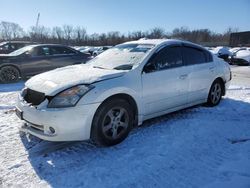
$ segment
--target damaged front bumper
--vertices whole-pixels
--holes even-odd
[[[18,117],[24,121],[21,131],[25,132],[45,140],[52,141],[67,141],[88,140],[90,137],[91,126],[93,117],[97,108],[101,104],[97,103],[85,105],[76,105],[75,107],[63,108],[47,108],[45,102],[41,107],[40,105],[36,107],[29,104],[25,102],[20,94],[18,100],[16,107],[16,113]]]

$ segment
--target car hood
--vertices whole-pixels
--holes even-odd
[[[69,66],[57,69],[37,75],[28,80],[25,84],[25,86],[33,90],[41,92],[48,96],[53,96],[59,92],[76,85],[83,84],[92,84],[92,83],[113,78],[123,76],[126,72],[127,71],[119,70],[110,70],[106,69],[94,68],[93,66],[87,65],[83,64],[85,65],[77,65]]]

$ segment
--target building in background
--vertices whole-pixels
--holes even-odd
[[[233,47],[240,46],[238,47],[243,46],[249,46],[250,48],[250,31],[247,31],[243,32],[231,33],[230,38],[230,40],[229,45]]]

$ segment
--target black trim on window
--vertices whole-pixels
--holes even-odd
[[[173,45],[168,45],[160,48],[153,54],[145,65],[144,64],[143,72],[147,73],[165,70],[179,67],[184,66],[182,54],[181,49],[181,45],[175,44]],[[179,59],[178,59],[173,56],[171,58],[171,55],[173,53],[180,53],[176,56],[177,58],[179,54]],[[173,51],[170,53],[173,47],[174,48],[179,48],[178,51]],[[161,56],[157,56],[161,53],[163,53]],[[168,53],[167,50],[171,50]],[[164,55],[165,55],[165,59],[164,60]],[[170,55],[167,54],[169,53]],[[167,61],[168,59],[168,63]],[[162,60],[162,64],[161,62]],[[178,62],[179,60],[179,64]],[[165,61],[167,62],[164,62]],[[164,53],[165,52],[165,54]]]
[[[213,61],[213,59],[211,53],[203,48],[195,45],[189,44],[187,44],[183,43],[182,48],[182,53],[184,60],[185,65],[192,65],[208,63]],[[190,52],[187,52],[188,51]]]

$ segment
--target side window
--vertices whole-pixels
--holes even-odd
[[[67,54],[75,54],[77,53],[73,50],[68,48],[61,47],[64,49],[64,53]]]
[[[9,50],[16,50],[16,48],[15,44],[9,44]]]
[[[57,47],[52,47],[51,49],[52,55],[63,55],[72,54],[76,54],[76,52],[68,48],[64,47],[56,46]]]
[[[212,56],[204,51],[204,50],[196,48],[190,47],[183,47],[183,52],[186,63],[188,65],[200,64],[204,63],[209,62],[211,57],[209,56]]]
[[[183,65],[182,61],[181,48],[176,46],[177,47],[172,46],[174,47],[167,47],[161,50],[156,54],[152,56],[148,63],[146,64],[144,72],[150,72],[167,69],[177,67],[179,67]]]
[[[50,55],[50,48],[46,46],[41,46],[43,47],[39,47],[33,48],[30,52],[31,56],[46,56]]]
[[[49,47],[41,47],[38,55],[45,56],[46,56],[50,55],[50,51]]]

